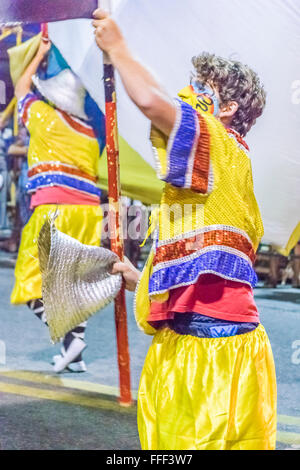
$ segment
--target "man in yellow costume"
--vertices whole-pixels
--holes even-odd
[[[27,303],[36,315],[46,323],[42,297],[42,282],[39,268],[37,240],[41,228],[48,214],[57,210],[59,214],[56,223],[58,229],[85,244],[99,246],[101,237],[101,226],[102,214],[100,206],[100,191],[96,184],[98,163],[100,150],[95,130],[89,121],[85,109],[87,93],[80,81],[68,67],[48,79],[42,79],[41,65],[50,52],[51,43],[42,40],[38,52],[16,85],[15,94],[19,101],[20,116],[30,135],[30,143],[28,153],[28,191],[31,195],[31,207],[34,211],[23,231],[15,272],[16,282],[10,299],[13,304]],[[85,371],[86,367],[81,354],[86,346],[84,339],[86,323],[82,323],[64,338],[60,355],[54,356],[54,371],[60,372],[67,368],[75,372]]]
[[[144,332],[154,336],[141,376],[138,399],[138,426],[142,448],[160,450],[208,449],[215,450],[274,449],[276,440],[276,383],[274,363],[270,343],[259,318],[252,291],[257,279],[253,267],[256,251],[263,233],[263,226],[254,193],[249,149],[243,138],[264,110],[266,95],[258,77],[248,66],[206,53],[193,58],[194,72],[191,84],[180,92],[179,99],[172,100],[146,69],[133,58],[117,25],[104,11],[96,10],[94,23],[97,45],[107,53],[120,75],[129,97],[152,123],[151,139],[157,162],[157,176],[166,182],[156,224],[153,216],[154,236],[153,248],[142,275],[127,264],[117,263],[113,272],[122,272],[129,290],[136,289],[135,310],[137,323]]]

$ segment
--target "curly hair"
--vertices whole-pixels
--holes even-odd
[[[244,137],[255,123],[257,118],[262,115],[266,102],[266,93],[257,74],[251,68],[237,61],[232,60],[228,60],[218,56],[204,52],[200,55],[196,56],[192,58],[192,63],[195,69],[195,73],[191,77],[202,84],[212,83],[218,90],[221,102],[220,106],[225,105],[231,101],[236,101],[239,106],[237,111],[234,116],[230,125],[234,129]]]

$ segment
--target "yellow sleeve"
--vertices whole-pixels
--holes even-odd
[[[156,168],[158,177],[164,181],[176,187],[188,189],[206,195],[210,194],[214,188],[214,181],[212,160],[211,156],[217,151],[219,155],[219,159],[222,159],[226,153],[226,131],[221,123],[211,114],[196,111],[192,105],[180,99],[176,100],[176,121],[173,129],[168,139],[162,132],[153,127],[152,128],[150,137],[156,161]]]
[[[49,105],[43,101],[38,99],[38,97],[32,92],[27,94],[24,98],[20,99],[18,104],[19,112],[20,117],[23,123],[27,128],[30,134],[33,133],[38,121],[40,127],[44,122],[44,125],[51,120],[51,116],[55,113],[54,109]],[[43,120],[40,118],[43,117]]]
[[[149,296],[149,280],[151,276],[152,270],[152,265],[155,252],[151,251],[143,271],[135,293],[135,300],[134,311],[137,324],[140,329],[146,334],[151,335],[155,335],[156,331],[153,327],[151,327],[147,321],[147,319],[150,313],[151,304]]]

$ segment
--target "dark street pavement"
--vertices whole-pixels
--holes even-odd
[[[84,354],[88,369],[87,373],[79,374],[65,373],[58,376],[52,373],[51,358],[60,348],[51,345],[46,327],[36,319],[26,306],[10,306],[9,298],[13,283],[13,272],[8,260],[0,269],[0,294],[1,298],[0,333],[0,449],[48,449],[57,450],[61,449],[78,450],[88,449],[127,450],[140,449],[136,423],[136,405],[130,408],[120,407],[118,403],[118,374],[113,309],[111,305],[89,320],[86,338],[88,347]],[[276,365],[278,385],[278,449],[300,449],[300,291],[286,287],[276,289],[257,289],[255,293],[262,321],[269,335],[273,349]],[[128,293],[127,300],[133,398],[135,398],[144,359],[151,340],[137,329],[133,313],[133,295]]]

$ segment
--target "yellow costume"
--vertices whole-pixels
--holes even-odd
[[[92,128],[82,121],[57,110],[30,93],[20,103],[20,112],[24,123],[27,127],[31,137],[28,155],[29,171],[29,178],[28,189],[36,198],[42,190],[44,195],[48,188],[51,192],[55,188],[65,191],[69,197],[77,199],[77,203],[62,201],[58,197],[54,204],[37,204],[33,214],[23,231],[19,253],[15,271],[16,281],[10,301],[15,304],[23,303],[42,297],[41,284],[41,278],[38,261],[37,241],[39,232],[48,213],[59,208],[59,214],[56,223],[58,229],[85,244],[99,246],[101,237],[101,225],[102,215],[99,198],[100,192],[96,184],[96,179],[99,156],[99,146]],[[86,198],[90,203],[80,203],[81,198]]]
[[[198,338],[191,336],[179,335],[167,329],[158,332],[155,336],[146,359],[140,383],[138,405],[138,425],[142,449],[177,450],[271,450],[275,448],[276,438],[276,382],[272,352],[264,327],[260,325],[254,332],[227,338]]]
[[[227,450],[274,449],[276,440],[276,382],[274,362],[269,341],[264,329],[261,325],[249,333],[226,337],[201,338],[187,334],[179,335],[167,327],[157,330],[147,321],[152,301],[166,301],[172,289],[196,283],[202,274],[211,273],[226,279],[254,286],[257,280],[253,267],[256,251],[263,233],[263,227],[253,188],[251,165],[246,144],[235,131],[226,129],[215,117],[199,110],[196,96],[188,86],[180,94],[181,99],[177,104],[177,121],[169,139],[155,129],[152,130],[152,141],[158,164],[158,176],[166,182],[154,235],[153,247],[136,291],[135,312],[138,325],[146,334],[155,335],[147,356],[141,377],[138,400],[138,426],[142,448],[157,450]]]

